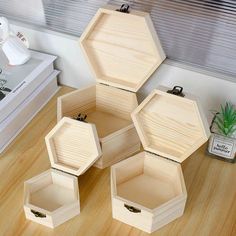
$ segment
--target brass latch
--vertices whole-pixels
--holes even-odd
[[[35,216],[36,217],[42,218],[46,218],[46,215],[37,211],[31,210],[31,211]]]
[[[130,212],[135,213],[141,213],[141,210],[136,208],[132,206],[130,206],[126,204],[124,204],[124,207],[130,211]]]

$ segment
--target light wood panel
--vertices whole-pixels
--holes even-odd
[[[183,98],[166,92],[172,88],[162,88],[160,89],[156,89],[136,108],[132,114],[133,121],[145,150],[149,151],[176,161],[181,163],[185,159],[204,143],[208,140],[209,134],[209,129],[208,125],[205,125],[205,116],[201,112],[200,104],[197,103],[197,99],[186,95]]]
[[[50,163],[48,157],[44,140],[45,135],[53,128],[56,123],[56,96],[50,103],[40,112],[16,139],[7,151],[0,156],[0,236],[30,236],[34,235],[47,236],[63,236],[67,235],[74,236],[82,235],[91,236],[109,236],[113,235],[120,236],[128,235],[133,236],[146,236],[150,235],[137,229],[112,219],[111,210],[110,187],[110,168],[102,170],[92,167],[83,175],[79,177],[81,214],[53,230],[35,223],[26,220],[24,215],[23,206],[23,185],[24,181],[50,168]],[[203,146],[189,158],[183,162],[182,167],[188,193],[188,199],[184,215],[180,218],[164,227],[151,235],[156,236],[171,236],[175,235],[186,236],[213,235],[228,236],[232,236],[236,235],[236,189],[233,185],[236,175],[236,165],[210,158],[205,154],[206,146]],[[63,87],[57,95],[58,96],[73,90],[69,88]]]
[[[94,124],[87,123],[80,121],[75,120],[70,118],[64,117],[59,122],[49,133],[45,138],[46,143],[49,156],[52,167],[78,176],[84,173],[89,167],[93,165],[96,160],[100,157],[102,153],[96,128]]]
[[[148,13],[135,11],[131,10],[129,14],[126,14],[116,11],[117,7],[115,6],[107,6],[109,7],[100,8],[80,38],[81,46],[89,64],[98,82],[104,83],[116,87],[126,89],[130,91],[136,92],[159,66],[165,58],[165,55],[163,51],[159,40],[154,29],[152,22]]]

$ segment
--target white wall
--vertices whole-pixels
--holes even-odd
[[[56,64],[56,68],[62,71],[60,78],[60,82],[65,85],[76,88],[85,86],[89,84],[95,83],[87,64],[84,59],[78,43],[78,38],[59,33],[34,29],[23,26],[12,24],[11,27],[15,32],[19,31],[24,33],[27,37],[30,43],[30,48],[51,54],[57,55],[58,57]]]
[[[150,91],[160,85],[171,87],[175,85],[181,85],[188,92],[198,96],[203,106],[203,108],[209,121],[211,117],[209,110],[219,108],[219,104],[223,103],[226,101],[230,101],[236,104],[236,83],[235,83],[217,78],[218,77],[222,77],[229,80],[233,78],[223,76],[215,73],[210,73],[191,67],[181,65],[174,63],[165,62],[152,76],[139,92],[139,100],[146,96]],[[25,33],[29,39],[31,48],[37,50],[57,55],[59,58],[56,63],[56,67],[62,71],[60,78],[60,83],[76,88],[83,87],[89,84],[95,83],[87,64],[85,61],[80,49],[77,38],[75,37],[48,31],[44,31],[39,29],[31,29],[22,25],[20,26],[15,24],[11,26],[15,31],[18,30]]]

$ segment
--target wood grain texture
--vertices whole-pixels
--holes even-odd
[[[186,95],[182,97],[167,93],[170,88],[154,89],[149,96],[133,111],[132,116],[133,121],[138,133],[145,150],[163,156],[181,163],[183,161],[187,158],[202,145],[207,141],[210,134],[209,127],[205,125],[205,116],[201,113],[199,107],[201,105],[196,102],[197,98],[189,97]]]
[[[57,124],[49,133],[45,138],[47,148],[49,157],[52,167],[78,176],[84,173],[87,169],[93,165],[96,160],[100,157],[102,153],[96,128],[94,124],[78,121],[67,117],[63,117]]]
[[[80,214],[80,209],[79,192],[78,185],[78,181],[75,176],[51,169],[50,169],[28,180],[24,184],[24,209],[26,218],[35,222],[46,226],[52,228],[54,228],[72,218]],[[44,217],[39,217],[38,213],[39,214]]]
[[[117,11],[116,12],[117,6],[110,6],[106,8],[100,8],[97,13],[91,21],[80,38],[81,47],[97,81],[105,84],[135,92],[139,89],[165,59],[165,55],[149,15],[148,13],[140,12],[131,10],[129,14],[124,14]]]
[[[164,158],[144,151],[112,166],[111,171],[111,185],[112,207],[112,212],[113,218],[121,221],[149,233],[153,232],[180,217],[184,211],[187,197],[186,188],[180,164]],[[137,209],[139,210],[133,213],[133,209]]]
[[[102,84],[96,84],[96,85],[74,91],[58,98],[57,109],[57,115],[58,121],[63,117],[76,117],[80,112],[87,115],[86,121],[95,124],[101,145],[103,154],[101,158],[96,162],[95,166],[99,168],[105,168],[123,159],[140,150],[140,141],[131,119],[131,113],[138,105],[136,94],[129,91],[123,90]]]
[[[102,170],[93,167],[79,178],[81,214],[64,224],[53,230],[35,223],[26,220],[24,215],[23,206],[23,185],[24,181],[50,168],[50,164],[47,153],[44,138],[56,123],[56,96],[51,101],[32,121],[17,138],[7,151],[0,156],[0,236],[30,236],[34,235],[41,236],[63,236],[67,235],[74,236],[98,236],[111,235],[122,236],[126,235],[133,236],[147,236],[148,234],[120,222],[112,219],[111,209],[110,186],[110,168]],[[203,146],[182,164],[188,196],[185,212],[182,217],[159,230],[151,235],[158,236],[171,236],[175,235],[186,236],[210,236],[214,235],[219,236],[232,236],[236,235],[236,190],[234,183],[236,176],[236,165],[210,158],[205,155],[206,146]],[[63,87],[58,95],[71,91],[69,88]]]

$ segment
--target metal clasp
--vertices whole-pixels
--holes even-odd
[[[86,122],[87,115],[85,114],[83,114],[79,113],[78,115],[74,117],[74,119],[79,121]]]
[[[32,210],[31,211],[35,216],[36,217],[42,218],[46,218],[46,215],[42,213]]]
[[[120,8],[120,9],[115,10],[123,13],[127,13],[128,15],[130,6],[127,4],[122,4]]]
[[[169,90],[166,92],[177,96],[179,96],[184,97],[185,95],[183,93],[183,87],[179,86],[173,86],[175,87],[171,90]]]
[[[130,206],[126,204],[124,204],[124,207],[128,210],[133,213],[141,213],[141,210],[136,208],[132,206]]]

